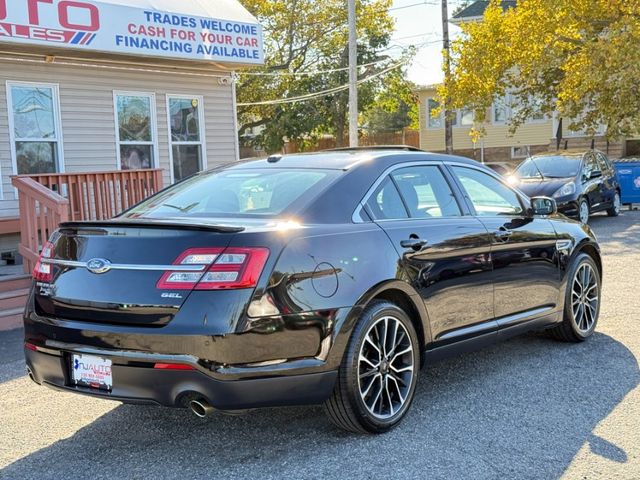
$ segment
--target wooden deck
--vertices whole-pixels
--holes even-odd
[[[109,219],[162,189],[162,169],[144,169],[80,173],[21,175],[12,177],[12,184],[18,191],[20,216],[19,221],[20,243],[18,249],[24,260],[24,273],[31,273],[42,247],[59,224],[66,221],[100,220]]]

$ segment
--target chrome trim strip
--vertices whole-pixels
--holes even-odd
[[[464,337],[472,335],[474,336],[483,333],[488,333],[497,331],[499,324],[493,319],[476,324],[463,327],[443,333],[436,338],[436,341],[443,341],[455,339],[459,337]]]
[[[207,265],[159,265],[121,264],[109,264],[109,270],[124,270],[147,271],[160,271],[189,272],[203,272],[207,267]],[[87,268],[87,262],[56,259],[41,259],[42,263],[52,264],[66,267],[83,268]]]
[[[550,305],[543,307],[534,309],[519,313],[502,317],[495,319],[501,329],[507,327],[513,326],[524,322],[529,320],[533,320],[543,316],[548,313],[551,313],[555,307]]]
[[[201,367],[196,356],[185,354],[163,354],[147,352],[124,350],[113,350],[105,349],[83,345],[71,344],[49,339],[45,340],[45,347],[37,346],[38,350],[44,353],[58,354],[62,351],[79,354],[85,354],[98,356],[106,358],[130,361],[138,361],[150,363],[183,363],[188,364],[202,371],[207,371]]]
[[[364,207],[370,196],[389,174],[398,169],[402,168],[420,166],[457,166],[473,169],[488,174],[514,192],[525,206],[528,204],[529,200],[527,196],[519,190],[508,184],[502,177],[492,170],[480,164],[476,165],[445,158],[438,160],[420,160],[396,164],[389,167],[383,172],[373,184],[358,204],[352,215],[352,223],[372,223],[363,221],[360,217],[360,212]],[[408,220],[416,220],[414,217]]]

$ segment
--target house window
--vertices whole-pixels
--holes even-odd
[[[509,111],[507,97],[503,96],[495,99],[492,108],[492,119],[494,124],[505,124],[509,119]]]
[[[429,98],[427,105],[427,123],[429,128],[442,128],[443,124],[443,115],[441,114],[434,118],[431,112],[439,107],[439,103],[435,99]]]
[[[203,104],[202,97],[186,96],[167,96],[168,119],[170,134],[172,170],[173,180],[178,181],[206,168],[203,128]]]
[[[58,87],[55,85],[7,82],[10,138],[14,173],[23,174],[57,173],[63,170],[60,112],[59,104]]]
[[[529,156],[530,148],[529,146],[515,146],[511,148],[511,158],[514,159],[526,158]]]
[[[115,113],[117,122],[116,128],[117,154],[119,168],[124,170],[145,169],[152,168],[156,163],[157,148],[155,110],[155,94],[128,92],[114,92]]]
[[[463,126],[472,126],[474,122],[474,115],[472,110],[464,109],[460,111],[460,125]]]

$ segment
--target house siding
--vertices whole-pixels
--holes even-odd
[[[136,65],[121,67],[101,66],[96,62],[84,65],[41,64],[2,60],[0,64],[0,171],[3,194],[0,204],[0,217],[13,217],[18,215],[18,205],[10,177],[14,175],[8,124],[7,81],[39,82],[58,85],[63,145],[64,170],[69,173],[111,170],[117,169],[116,139],[113,91],[129,91],[151,93],[155,94],[156,119],[156,135],[158,147],[158,166],[164,170],[163,180],[166,186],[171,183],[167,110],[167,94],[172,95],[202,96],[207,168],[235,160],[237,146],[234,119],[235,114],[230,81],[223,85],[219,81],[220,75],[229,77],[228,73],[211,71],[204,74],[189,74],[168,69],[156,69],[152,71],[140,71]]]
[[[529,147],[529,153],[534,154],[557,149],[557,143],[555,138],[556,128],[552,118],[548,118],[543,121],[530,122],[520,126],[514,134],[510,133],[508,125],[489,123],[484,125],[484,133],[475,145],[470,138],[471,127],[453,126],[453,139],[454,153],[479,160],[484,155],[484,161],[509,162],[519,163],[523,158],[512,158],[511,149],[518,146]],[[438,128],[428,128],[428,99],[436,97],[436,90],[432,88],[427,88],[419,92],[420,134],[420,148],[428,151],[439,152],[445,151],[445,136],[444,127]],[[606,153],[612,158],[618,158],[625,155],[625,140],[609,141],[603,136],[595,136],[594,141],[594,147]],[[590,149],[592,138],[576,135],[566,130],[560,148],[564,148],[565,144],[569,148]],[[488,119],[492,119],[490,110],[487,114]]]
[[[508,125],[488,123],[484,125],[485,133],[475,145],[470,137],[471,127],[453,126],[453,142],[455,150],[467,150],[478,149],[483,145],[485,149],[503,147],[510,148],[514,146],[548,146],[553,135],[553,123],[551,119],[545,119],[544,121],[529,123],[521,126],[514,135],[510,134]],[[428,128],[428,99],[435,97],[435,90],[420,91],[420,144],[422,149],[433,151],[445,151],[444,128]],[[488,112],[488,118],[491,118],[491,112]]]

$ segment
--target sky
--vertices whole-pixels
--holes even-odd
[[[415,45],[418,49],[417,55],[407,71],[408,79],[420,85],[428,85],[438,83],[442,80],[442,37],[441,0],[394,0],[390,14],[396,19],[396,30],[391,43],[395,48],[390,51],[396,54],[400,52],[400,47]],[[463,0],[448,0],[449,16]],[[459,28],[449,23],[450,36],[451,40],[460,32]]]

